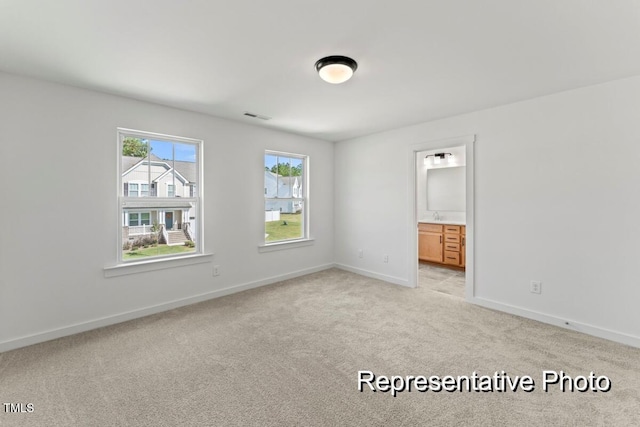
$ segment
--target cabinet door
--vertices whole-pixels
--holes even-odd
[[[442,234],[438,233],[419,231],[419,259],[427,261],[439,262],[443,262],[443,247]]]

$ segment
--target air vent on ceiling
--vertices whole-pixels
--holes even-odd
[[[255,118],[263,120],[269,120],[272,118],[266,116],[253,113],[249,112],[244,112],[244,115],[253,118]]]

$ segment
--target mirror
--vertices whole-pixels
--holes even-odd
[[[466,188],[465,171],[466,167],[465,166],[454,167],[427,169],[427,210],[432,211],[466,211]]]

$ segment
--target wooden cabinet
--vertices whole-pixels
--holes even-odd
[[[442,263],[443,259],[443,225],[420,223],[418,228],[419,234],[419,259],[429,261]]]
[[[418,223],[419,243],[419,252],[418,256],[420,260],[433,262],[458,267],[464,267],[465,263],[466,235],[466,226],[446,224]]]

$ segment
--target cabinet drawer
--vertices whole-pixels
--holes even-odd
[[[444,231],[445,233],[456,234],[460,234],[460,226],[456,225],[445,225],[444,227]]]
[[[444,239],[445,243],[460,243],[460,235],[458,234],[445,234]]]
[[[444,263],[447,264],[456,265],[460,265],[460,252],[445,251],[444,256]]]
[[[460,252],[460,245],[459,243],[455,243],[445,242],[444,249],[446,251]]]
[[[442,233],[443,229],[443,225],[427,223],[420,223],[419,222],[418,227],[420,231],[426,231],[433,232]]]

